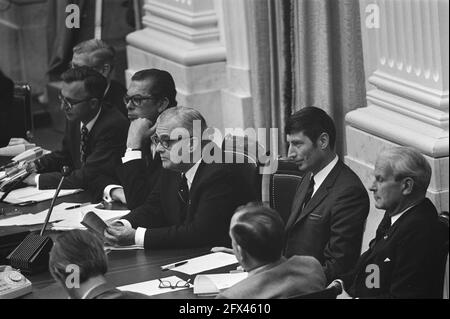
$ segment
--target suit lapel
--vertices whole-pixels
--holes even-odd
[[[325,200],[329,192],[329,189],[333,187],[335,183],[337,177],[342,167],[342,162],[338,161],[334,168],[331,171],[320,186],[306,206],[304,208],[294,223],[295,224],[299,222],[307,216],[321,203]]]
[[[294,197],[294,201],[292,206],[291,213],[285,228],[286,229],[290,228],[294,223],[297,220],[300,208],[303,202],[306,195],[311,178],[312,173],[310,172],[303,177],[302,181],[297,189],[296,193]]]

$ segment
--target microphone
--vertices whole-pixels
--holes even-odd
[[[52,239],[48,236],[42,236],[50,219],[51,214],[65,177],[69,175],[71,170],[65,165],[62,170],[62,176],[51,203],[43,226],[39,235],[33,234],[29,234],[16,248],[7,258],[9,261],[11,266],[26,273],[33,274],[48,270],[49,253],[53,245]]]

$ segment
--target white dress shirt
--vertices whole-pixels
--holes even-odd
[[[338,162],[338,156],[336,155],[334,159],[326,166],[316,174],[313,176],[314,182],[314,188],[313,193],[311,197],[312,198],[323,182]]]

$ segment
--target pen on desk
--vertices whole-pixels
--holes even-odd
[[[65,210],[69,210],[82,207],[91,204],[89,203],[85,203],[83,204],[79,204],[67,207],[66,209],[65,207]]]
[[[161,268],[163,271],[173,269],[173,268],[181,266],[188,263],[188,261],[183,261],[179,262],[172,264],[164,266],[161,267]]]

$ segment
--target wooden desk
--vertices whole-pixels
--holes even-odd
[[[110,283],[116,286],[121,286],[175,275],[185,280],[189,278],[186,274],[178,273],[175,271],[161,271],[160,266],[182,260],[199,256],[209,252],[210,247],[204,248],[180,250],[156,250],[146,251],[142,250],[122,251],[112,251],[108,254],[109,268],[106,277]],[[67,298],[67,295],[62,287],[58,285],[48,272],[26,277],[33,283],[33,292],[23,298],[44,299],[42,298],[61,299]],[[50,200],[28,207],[19,208],[4,203],[0,203],[0,207],[7,211],[18,209],[24,213],[36,213],[49,208]],[[175,299],[197,298],[190,289],[162,294],[155,296],[155,298],[168,299],[166,298]],[[90,201],[88,196],[85,192],[58,198],[56,204],[63,202],[76,202],[80,203]],[[40,229],[41,225],[29,227],[34,230]],[[223,269],[216,270],[215,272],[233,268],[227,267]],[[52,232],[52,236],[57,234],[57,232]]]

